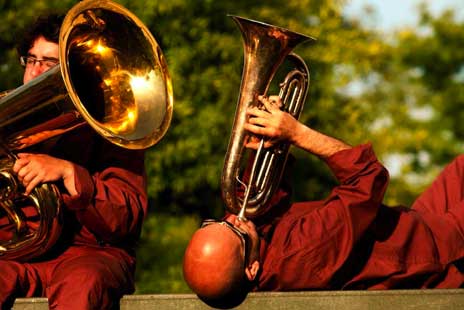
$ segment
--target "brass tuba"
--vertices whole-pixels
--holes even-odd
[[[250,136],[242,127],[246,121],[246,109],[251,106],[258,106],[257,96],[266,94],[273,78],[281,64],[287,59],[293,64],[294,68],[289,72],[280,86],[279,96],[282,101],[281,109],[290,113],[298,120],[306,99],[309,83],[309,70],[302,58],[291,52],[297,44],[306,41],[314,41],[313,38],[278,27],[271,25],[236,16],[232,16],[242,32],[244,51],[244,65],[240,90],[232,132],[224,162],[221,185],[223,199],[229,212],[236,214],[241,218],[255,218],[262,215],[268,211],[269,207],[268,203],[278,187],[286,162],[290,145],[285,143],[265,149],[263,138],[257,151],[246,150],[244,144]]]
[[[62,227],[62,205],[57,185],[44,183],[27,196],[23,194],[23,189],[11,169],[17,152],[26,148],[84,125],[89,125],[100,135],[116,145],[130,149],[145,149],[157,143],[165,134],[170,124],[173,111],[173,95],[171,81],[161,49],[149,31],[138,18],[124,7],[109,0],[83,0],[70,9],[66,15],[60,30],[59,43],[59,64],[30,82],[10,92],[0,100],[0,259],[28,260],[45,252],[56,242]]]

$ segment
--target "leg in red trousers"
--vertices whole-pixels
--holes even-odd
[[[448,165],[434,181],[418,198],[414,203],[412,208],[419,212],[433,233],[435,241],[440,253],[440,260],[444,265],[464,257],[464,155],[461,155]]]
[[[43,285],[38,273],[28,264],[23,264],[11,261],[6,261],[0,260],[0,308],[3,310],[12,308],[15,298],[20,297],[25,297],[40,296],[43,291]]]
[[[59,258],[60,262],[58,262],[49,274],[50,279],[49,284],[46,290],[46,294],[49,300],[50,309],[68,310],[77,309],[81,310],[86,309],[104,310],[107,309],[119,309],[119,300],[123,295],[132,293],[134,289],[133,274],[128,263],[117,254],[102,249],[74,247],[71,251],[68,251]]]

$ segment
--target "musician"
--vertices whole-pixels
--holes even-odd
[[[13,168],[28,194],[36,185],[46,182],[55,182],[61,189],[61,198],[64,203],[64,214],[63,231],[58,241],[49,252],[26,263],[0,260],[0,309],[10,309],[16,297],[48,296],[50,309],[117,309],[121,296],[134,292],[135,244],[140,235],[142,222],[147,211],[147,198],[143,151],[126,150],[113,145],[102,138],[87,125],[32,148],[19,153]],[[28,30],[18,48],[21,62],[25,69],[23,82],[27,83],[57,64],[59,56],[58,38],[63,16],[53,14],[40,17]]]
[[[339,183],[325,200],[287,204],[288,191],[280,190],[275,196],[276,210],[283,210],[273,218],[241,221],[234,215],[228,215],[224,221],[207,221],[193,234],[184,256],[184,277],[188,285],[202,300],[215,307],[231,307],[241,302],[249,290],[271,291],[347,289],[432,288],[458,288],[464,284],[462,264],[464,253],[464,213],[462,180],[464,173],[464,157],[460,156],[444,170],[428,190],[423,193],[410,209],[401,207],[390,208],[381,204],[388,181],[388,173],[378,160],[369,144],[352,147],[340,141],[324,135],[302,124],[271,103],[279,98],[261,99],[267,110],[248,108],[249,121],[244,127],[251,133],[268,137],[270,144],[287,141],[318,157],[329,166]],[[256,143],[252,142],[247,146],[256,148]]]

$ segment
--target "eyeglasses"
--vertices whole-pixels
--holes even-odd
[[[213,219],[207,219],[202,222],[200,228],[203,228],[212,224],[218,224],[223,225],[234,232],[240,239],[243,247],[244,249],[244,260],[245,266],[246,266],[248,254],[248,250],[249,238],[248,234],[244,231],[236,227],[232,224],[230,222],[217,220]]]
[[[32,67],[37,63],[42,66],[42,65],[48,69],[49,69],[58,64],[59,60],[55,58],[37,59],[36,57],[30,56],[21,56],[20,59],[20,64],[24,67]]]

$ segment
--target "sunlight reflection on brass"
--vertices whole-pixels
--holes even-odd
[[[137,122],[138,117],[137,116],[137,110],[135,109],[128,108],[126,114],[121,117],[121,121],[117,120],[106,124],[110,131],[116,134],[119,134],[133,131]]]
[[[145,122],[139,122],[139,125],[150,123],[153,126],[160,127],[166,114],[166,107],[164,102],[166,102],[165,91],[165,83],[160,74],[153,70],[144,76],[133,76],[131,84],[136,106],[137,106],[139,113],[143,114]],[[153,108],[154,105],[157,108]]]

